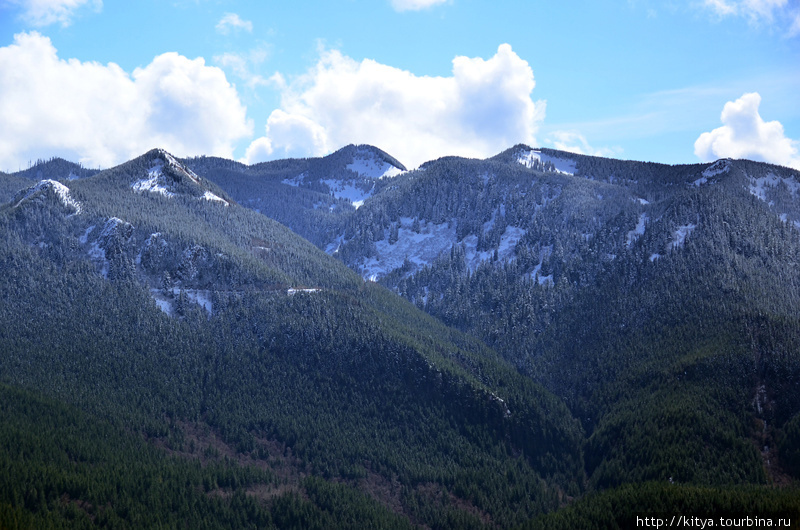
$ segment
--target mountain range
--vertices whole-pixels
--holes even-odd
[[[0,323],[1,432],[0,527],[221,527],[626,528],[647,511],[723,516],[750,513],[800,518],[800,281],[800,172],[746,159],[676,166],[600,158],[518,145],[486,160],[444,157],[411,170],[380,148],[350,145],[324,158],[279,160],[250,166],[214,157],[179,158],[157,149],[109,170],[89,170],[60,159],[37,163],[25,171],[0,175]]]

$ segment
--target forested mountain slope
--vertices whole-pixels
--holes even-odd
[[[476,527],[626,527],[633,512],[654,501],[665,510],[790,512],[796,489],[769,489],[800,479],[800,174],[787,168],[740,160],[680,166],[613,160],[518,145],[486,161],[446,157],[409,171],[389,155],[371,146],[349,146],[325,158],[277,161],[251,166],[206,156],[182,161],[159,149],[99,174],[73,180],[56,175],[35,181],[2,174],[7,199],[0,209],[0,352],[0,389],[8,398],[1,450],[18,479],[0,497],[0,521],[28,521],[32,526],[167,521],[194,505],[199,527],[360,527]],[[123,468],[146,452],[142,482],[164,473],[163,503],[106,470]],[[86,457],[69,425],[52,420],[37,434],[37,419],[66,414],[89,431],[101,457]],[[75,464],[64,476],[47,466],[60,458]]]
[[[584,454],[590,489],[651,480],[712,485],[783,482],[800,477],[797,456],[800,388],[798,259],[800,255],[800,175],[792,169],[742,160],[678,166],[606,159],[519,145],[485,161],[445,157],[385,181],[358,209],[339,216],[321,230],[306,236],[367,278],[384,284],[440,320],[480,338],[533,378],[564,399],[588,436]]]
[[[566,401],[589,435],[585,456],[590,484],[600,487],[653,479],[712,484],[766,481],[789,472],[797,477],[792,437],[800,410],[800,359],[797,352],[800,308],[797,262],[800,257],[800,180],[795,170],[755,162],[722,160],[713,164],[677,166],[610,160],[517,146],[489,160],[439,159],[395,180],[392,188],[366,202],[347,222],[336,254],[353,268],[395,290],[446,323],[479,337]]]
[[[27,521],[35,527],[107,524],[135,527],[159,520],[167,524],[185,510],[197,510],[198,527],[352,527],[371,519],[377,526],[421,524],[430,527],[508,527],[555,508],[586,486],[581,450],[584,433],[563,402],[515,370],[481,342],[445,326],[383,288],[363,280],[340,263],[273,220],[237,205],[227,193],[162,150],[155,150],[120,166],[74,181],[43,180],[21,190],[0,209],[0,292],[0,380],[5,386],[2,456],[14,474],[9,487],[0,489],[0,521]],[[149,455],[139,481],[164,476],[163,489],[136,486],[117,475],[143,454]],[[98,447],[95,455],[76,438],[73,424],[86,425],[87,442]],[[74,423],[53,420],[63,414],[75,416]],[[60,460],[71,464],[60,472],[51,466]],[[152,453],[152,445],[173,454]]]

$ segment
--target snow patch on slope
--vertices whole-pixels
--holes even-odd
[[[99,245],[98,240],[93,242],[88,250],[88,255],[92,261],[100,265],[100,270],[102,277],[108,279],[109,267],[109,263],[106,257],[105,250]]]
[[[693,232],[697,225],[691,223],[684,225],[680,226],[673,234],[673,238],[670,246],[674,249],[683,246],[687,237]]]
[[[202,197],[204,199],[208,201],[214,201],[223,203],[224,206],[229,206],[229,202],[225,200],[213,193],[209,191],[205,191]]]
[[[85,231],[83,235],[79,237],[79,241],[81,244],[85,244],[88,242],[88,238],[89,234],[93,231],[96,226],[97,225],[90,225]]]
[[[771,172],[765,176],[757,178],[750,178],[750,184],[748,188],[751,194],[757,197],[762,201],[767,202],[766,192],[768,188],[772,189],[777,187],[781,184],[785,185],[791,194],[793,198],[797,196],[798,191],[800,191],[800,183],[793,179],[789,178],[781,178]]]
[[[636,227],[632,230],[628,232],[626,245],[629,249],[633,245],[635,241],[645,233],[646,222],[648,221],[648,217],[646,213],[642,213],[639,217]]]
[[[507,226],[501,238],[497,249],[498,261],[503,262],[511,261],[515,255],[515,248],[518,243],[526,233],[525,229],[513,226]],[[465,247],[466,254],[465,259],[467,267],[470,271],[474,272],[482,262],[492,260],[494,256],[494,249],[478,252],[477,247],[478,237],[473,234],[464,238],[463,242]],[[490,221],[493,225],[494,216]]]
[[[374,281],[395,269],[403,265],[406,259],[418,267],[430,264],[444,251],[449,250],[456,240],[456,232],[455,225],[448,227],[448,223],[437,224],[421,222],[421,229],[419,233],[412,231],[413,218],[401,218],[401,225],[398,229],[398,241],[391,245],[386,238],[375,243],[376,255],[365,259],[360,267],[361,274],[364,278]]]
[[[163,289],[150,289],[150,293],[156,304],[159,309],[169,316],[174,316],[175,311],[174,307],[178,297],[183,293],[187,300],[198,305],[206,311],[210,317],[213,313],[213,305],[211,299],[211,291],[207,290],[187,289],[181,289],[174,286],[171,290],[165,293]]]
[[[359,151],[354,155],[353,162],[347,165],[347,169],[356,173],[363,177],[377,179],[394,177],[404,172],[401,169],[378,157],[372,152],[367,150]]]
[[[304,180],[307,173],[301,173],[301,174],[291,178],[284,179],[281,183],[295,187],[300,187]]]
[[[517,162],[529,168],[533,168],[545,166],[551,163],[556,172],[570,175],[574,175],[576,170],[576,163],[574,160],[555,157],[545,154],[538,150],[521,151],[517,157]]]
[[[164,180],[162,172],[163,164],[162,160],[157,160],[155,165],[148,170],[148,177],[145,179],[141,179],[131,184],[132,189],[137,192],[147,192],[159,194],[168,198],[172,198],[176,195],[168,189]]]
[[[365,191],[356,185],[333,179],[320,180],[320,182],[328,186],[332,194],[337,198],[350,200],[350,201],[357,210],[364,202],[364,201],[372,195],[372,189]]]
[[[423,220],[419,222],[420,229],[418,233],[412,229],[415,220],[411,218],[401,217],[397,233],[397,242],[390,243],[388,237],[375,243],[376,255],[363,259],[359,268],[363,278],[374,281],[405,264],[406,260],[416,268],[431,265],[442,253],[450,250],[457,242],[455,222],[435,224]],[[507,262],[514,258],[516,245],[526,233],[525,229],[513,226],[507,226],[502,235],[497,247],[498,261]],[[494,249],[477,252],[478,236],[471,234],[462,240],[465,252],[465,264],[469,270],[475,271],[482,262],[494,259]],[[327,253],[334,253],[343,242],[340,238],[327,246]]]

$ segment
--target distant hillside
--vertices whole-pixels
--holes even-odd
[[[38,160],[27,169],[11,173],[13,175],[31,180],[39,181],[44,179],[67,180],[73,180],[90,176],[98,173],[100,169],[94,169],[86,168],[79,164],[68,161],[58,157],[55,157],[48,160]]]

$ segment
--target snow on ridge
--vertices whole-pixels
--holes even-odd
[[[517,156],[517,162],[528,168],[533,168],[537,163],[543,165],[550,163],[554,166],[556,172],[570,175],[574,175],[576,171],[576,162],[571,159],[566,159],[555,157],[542,153],[541,151],[532,149],[532,150],[519,152]]]
[[[82,205],[71,197],[69,188],[57,181],[50,179],[46,179],[40,181],[36,184],[25,191],[23,196],[18,201],[15,207],[17,207],[25,200],[37,193],[43,190],[52,190],[59,200],[65,207],[74,209],[76,215],[82,212]]]
[[[167,161],[168,165],[191,180],[197,184],[200,184],[200,180],[198,176],[190,169],[178,161],[176,158],[166,151],[160,148],[159,151],[164,157]]]
[[[174,198],[177,194],[171,190],[169,186],[165,181],[163,173],[164,161],[157,157],[153,162],[153,166],[149,169],[147,178],[138,180],[131,184],[131,188],[136,192],[146,192],[158,194],[168,198]],[[167,160],[167,163],[176,170],[183,173],[191,180],[200,186],[199,177],[190,170],[178,162],[174,157],[162,150],[159,150]],[[228,202],[210,191],[205,190],[201,198],[210,201],[216,201],[228,206]]]
[[[702,172],[703,177],[710,178],[730,171],[731,167],[729,159],[720,159],[707,168]]]
[[[731,170],[730,159],[720,159],[715,162],[702,171],[701,177],[692,182],[690,186],[699,187],[707,183],[712,178],[724,173],[728,173]]]

